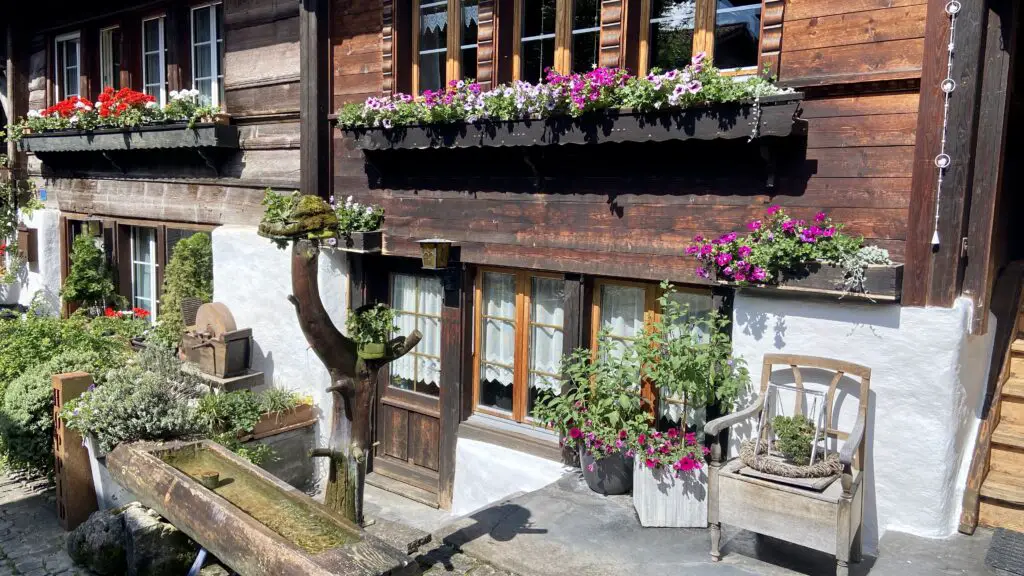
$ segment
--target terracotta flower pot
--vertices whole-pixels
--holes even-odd
[[[618,495],[630,493],[633,483],[633,457],[627,458],[623,452],[619,452],[603,457],[597,458],[585,448],[581,446],[579,450],[580,460],[584,478],[591,490],[604,495]]]

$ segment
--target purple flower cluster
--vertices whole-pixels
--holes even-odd
[[[762,283],[767,280],[767,273],[765,269],[750,263],[747,259],[751,256],[753,250],[745,238],[741,239],[735,232],[730,232],[707,242],[703,237],[698,235],[693,239],[693,243],[686,249],[686,254],[695,257],[700,263],[696,271],[699,277],[710,280],[711,276],[709,269],[717,272],[718,277],[738,282],[749,282]]]
[[[639,434],[636,440],[637,450],[644,459],[644,465],[650,469],[663,468],[671,468],[677,476],[701,469],[704,463],[704,457],[710,452],[706,447],[699,445],[695,432],[686,433],[676,428],[671,428],[667,432],[653,431]]]

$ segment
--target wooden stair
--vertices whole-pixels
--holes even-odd
[[[1016,339],[1011,343],[1009,369],[1001,388],[998,405],[992,408],[998,410],[996,424],[992,432],[988,469],[980,490],[980,504],[978,520],[980,525],[1024,531],[1024,333],[1018,331]],[[1024,315],[1017,320],[1018,330],[1024,326]]]

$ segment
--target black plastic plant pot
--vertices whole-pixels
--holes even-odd
[[[626,457],[622,451],[597,459],[585,448],[581,446],[579,450],[583,475],[590,489],[602,495],[615,495],[628,494],[632,490],[633,478],[633,457]]]
[[[357,348],[357,354],[360,358],[373,360],[382,358],[385,354],[385,344],[381,343],[371,343],[367,344],[363,344]]]

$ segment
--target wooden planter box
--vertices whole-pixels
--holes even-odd
[[[369,232],[353,232],[348,235],[339,234],[336,247],[340,250],[359,253],[378,253],[382,251],[383,243],[383,230],[378,230]]]
[[[18,252],[20,258],[28,265],[32,265],[38,263],[38,230],[28,228],[23,226],[18,228],[17,234]]]
[[[645,527],[704,528],[708,527],[708,509],[707,464],[699,470],[681,473],[677,478],[674,470],[664,468],[652,469],[647,468],[642,457],[637,456],[634,467],[633,488],[633,503],[641,524]]]
[[[748,138],[754,135],[761,137],[781,137],[806,133],[806,122],[799,119],[796,114],[804,94],[794,93],[761,98],[759,114],[751,102],[719,104],[713,106],[652,113],[637,113],[627,109],[597,112],[578,118],[566,117],[512,121],[403,126],[389,129],[381,128],[342,129],[343,133],[352,138],[355,148],[370,150],[526,146],[561,144],[594,144],[606,142],[644,142],[649,141],[733,139]]]
[[[90,131],[71,131],[51,132],[24,135],[18,142],[18,151],[38,153],[108,151],[121,151],[151,149],[193,148],[239,148],[239,132],[236,126],[217,124],[196,124],[192,129],[183,123],[176,123],[127,129],[101,129]]]
[[[844,292],[844,273],[842,268],[818,262],[809,262],[796,269],[781,272],[775,284],[751,284],[746,286],[756,289],[775,290],[806,293],[813,295],[856,298],[890,302],[897,302],[901,299],[903,264],[883,265],[872,265],[867,267],[865,275],[864,292]],[[717,280],[720,285],[737,285],[729,281]]]
[[[312,404],[301,404],[289,410],[267,413],[263,415],[251,433],[240,437],[241,441],[257,440],[296,429],[315,425],[317,418]]]

